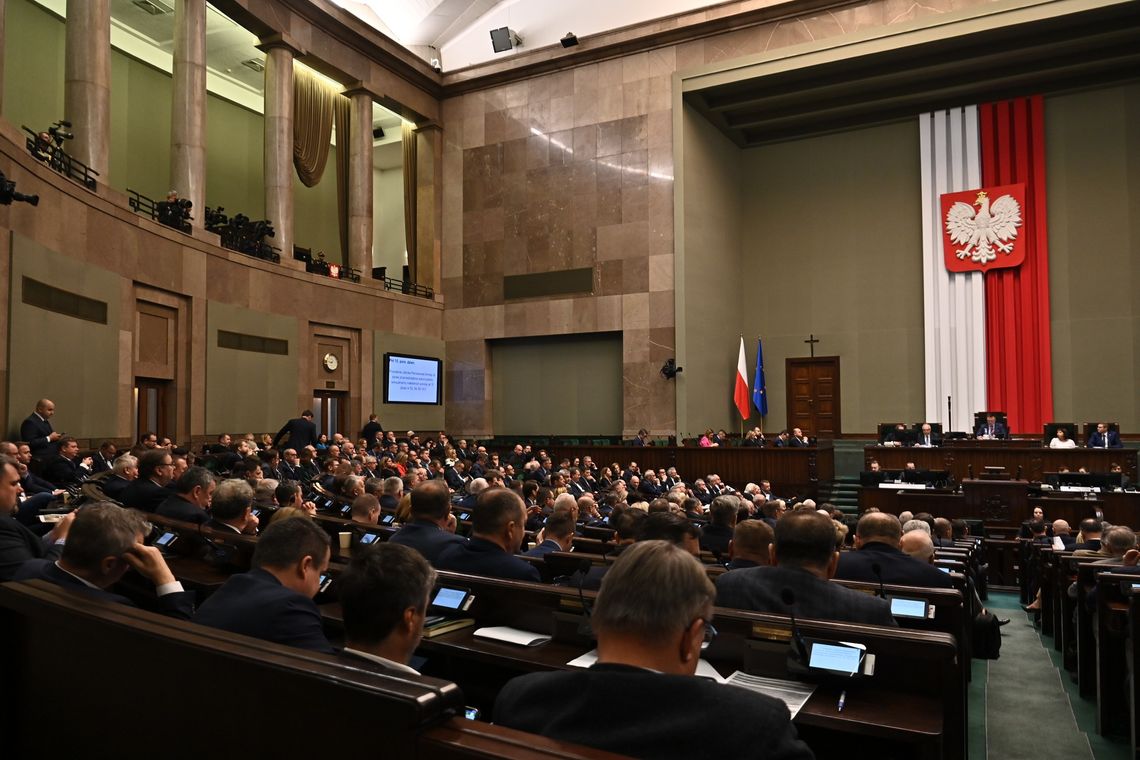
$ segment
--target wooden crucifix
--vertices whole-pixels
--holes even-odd
[[[814,334],[810,334],[808,339],[802,342],[809,344],[810,352],[811,357],[814,358],[814,348],[816,343],[820,342],[819,339],[814,338]]]

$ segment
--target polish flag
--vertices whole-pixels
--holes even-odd
[[[740,340],[738,362],[733,399],[736,407],[743,419],[747,419],[749,415],[749,390],[746,378],[747,374],[744,342],[742,336]]]

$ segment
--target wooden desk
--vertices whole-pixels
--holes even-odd
[[[1133,482],[1137,482],[1137,457],[1139,452],[1135,449],[1050,449],[1039,446],[1007,445],[1003,442],[974,442],[968,446],[946,446],[935,448],[868,446],[865,449],[865,469],[869,469],[871,459],[877,459],[883,470],[903,470],[907,462],[914,462],[918,469],[949,470],[957,482],[969,478],[971,466],[975,477],[981,475],[987,466],[1003,467],[1010,475],[1016,477],[1020,466],[1021,470],[1020,478],[1035,481],[1043,481],[1046,472],[1055,472],[1063,466],[1075,471],[1083,465],[1091,472],[1108,472],[1112,463],[1118,463]]]
[[[553,446],[545,449],[556,464],[560,458],[572,459],[589,455],[600,468],[616,461],[624,466],[636,461],[642,470],[675,467],[687,484],[713,473],[719,474],[723,481],[740,490],[748,483],[767,479],[771,481],[776,492],[783,496],[817,497],[819,481],[831,481],[834,477],[834,453],[832,441],[825,440],[812,447],[796,448],[715,447],[711,448],[687,447],[571,446]]]
[[[876,675],[848,687],[848,708],[841,714],[835,709],[839,689],[821,686],[796,719],[797,727],[821,757],[849,743],[851,734],[871,736],[890,743],[896,751],[909,757],[965,757],[965,697],[964,664],[956,637],[944,632],[924,632],[840,623],[804,620],[799,623],[803,636],[859,642],[878,655]],[[592,637],[580,635],[581,603],[577,589],[484,578],[441,571],[440,575],[447,583],[472,589],[476,598],[467,614],[477,620],[476,626],[507,625],[555,636],[549,643],[536,647],[518,647],[474,638],[472,627],[422,641],[420,653],[428,657],[425,674],[445,672],[462,687],[469,703],[489,710],[501,685],[514,676],[538,670],[569,669],[568,662],[594,647]],[[715,622],[720,634],[704,656],[723,676],[737,670],[785,678],[789,621],[787,617],[717,608]],[[337,604],[322,605],[322,613],[332,624],[340,617]],[[933,592],[947,604],[961,603],[955,592]],[[581,595],[589,605],[596,595],[588,590]]]

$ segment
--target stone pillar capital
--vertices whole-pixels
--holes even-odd
[[[267,53],[272,49],[285,49],[294,57],[298,57],[304,55],[305,51],[297,40],[285,33],[277,33],[259,39],[259,43],[255,46],[258,50]]]

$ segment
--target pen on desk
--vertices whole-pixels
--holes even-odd
[[[838,700],[837,709],[841,713],[844,709],[847,695],[845,690],[841,692]]]

